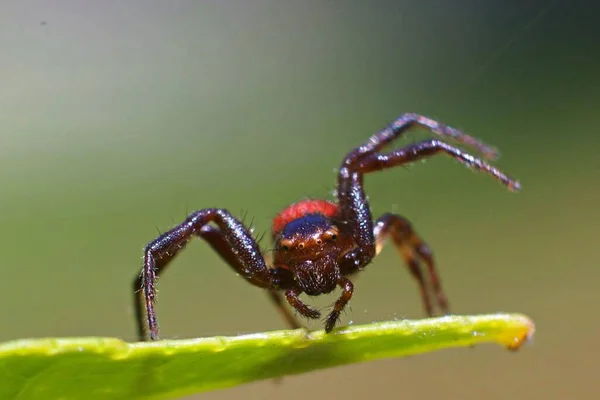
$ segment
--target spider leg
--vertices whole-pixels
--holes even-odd
[[[145,327],[144,309],[146,304],[146,300],[144,290],[144,276],[143,271],[137,275],[133,282],[134,304],[134,313],[137,326],[138,341],[145,341],[146,332]],[[158,262],[154,261],[154,268],[157,276],[164,270],[168,263],[174,259],[178,253],[165,253],[163,257],[158,260]],[[151,311],[146,310],[148,315],[153,315],[153,304],[151,304]],[[185,247],[185,243],[181,243],[181,248]]]
[[[418,126],[425,128],[439,136],[449,138],[479,151],[487,158],[493,159],[499,155],[496,149],[456,129],[424,116],[412,113],[405,113],[379,132],[371,136],[365,143],[348,153],[341,166],[338,176],[337,195],[344,219],[349,222],[355,240],[359,248],[355,251],[348,253],[345,260],[346,268],[357,270],[368,264],[375,254],[375,245],[372,218],[368,201],[363,189],[363,175],[370,166],[361,166],[362,161],[376,157],[379,151],[392,142],[400,137],[411,128]],[[410,157],[394,157],[398,165],[408,162]],[[427,152],[423,148],[418,154],[423,154]],[[513,186],[518,187],[516,181]],[[468,156],[475,161],[474,157]]]
[[[430,281],[437,300],[438,305],[444,314],[449,314],[449,309],[448,302],[441,286],[441,282],[434,262],[432,253],[427,245],[416,233],[407,219],[398,215],[387,213],[379,218],[375,224],[374,234],[379,252],[388,236],[392,238],[396,248],[399,252],[407,265],[411,274],[418,283],[424,308],[428,316],[433,316],[433,307],[423,274],[419,257],[427,266]]]
[[[148,244],[144,249],[142,273],[134,280],[135,306],[138,328],[138,335],[141,340],[145,340],[143,314],[143,309],[145,305],[147,325],[151,340],[157,340],[159,331],[154,306],[156,294],[156,281],[159,275],[185,246],[193,236],[200,236],[215,237],[209,229],[202,229],[211,222],[217,225],[224,240],[209,242],[214,247],[222,250],[218,252],[237,272],[249,282],[259,287],[268,288],[273,286],[274,281],[272,272],[266,265],[257,243],[242,223],[225,210],[210,208],[191,213],[186,220]],[[224,251],[225,243],[232,249],[230,254]]]
[[[487,163],[447,143],[437,140],[426,140],[389,153],[383,154],[375,153],[362,158],[357,164],[357,169],[363,173],[378,171],[400,165],[402,165],[430,157],[438,153],[444,153],[452,157],[459,162],[470,168],[486,173],[494,178],[507,187],[510,191],[516,191],[520,189],[520,183],[504,174],[503,172]]]
[[[381,131],[371,136],[371,138],[361,146],[352,151],[347,157],[346,164],[352,164],[359,158],[382,150],[384,147],[400,137],[410,129],[416,127],[424,128],[442,137],[452,139],[483,154],[484,158],[492,160],[498,158],[499,154],[498,150],[478,140],[467,134],[456,129],[424,116],[413,113],[405,113],[398,118]]]
[[[513,191],[520,189],[519,182],[509,177],[498,169],[459,149],[439,140],[427,140],[410,146],[384,154],[376,153],[365,154],[361,157],[355,157],[353,151],[345,160],[338,177],[338,198],[342,212],[349,224],[358,247],[345,255],[343,262],[343,269],[349,271],[362,268],[370,262],[376,253],[376,244],[373,232],[373,224],[369,204],[363,189],[363,180],[364,174],[414,162],[440,153],[444,153],[452,157],[466,166],[488,174],[506,186]]]

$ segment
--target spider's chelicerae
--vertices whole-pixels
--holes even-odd
[[[422,261],[427,269],[437,304],[443,313],[449,312],[447,299],[442,290],[431,251],[425,242],[419,237],[406,219],[399,215],[386,213],[373,222],[368,200],[363,188],[363,179],[365,174],[407,164],[437,154],[445,154],[471,168],[487,173],[513,191],[520,189],[520,184],[489,164],[441,140],[431,139],[384,153],[383,148],[414,126],[424,127],[438,135],[455,141],[478,151],[487,159],[496,158],[497,154],[494,149],[462,132],[421,115],[406,113],[346,155],[339,170],[336,189],[337,202],[322,200],[304,200],[290,206],[274,217],[272,228],[274,251],[272,265],[268,265],[249,229],[225,209],[208,208],[192,212],[185,221],[160,236],[144,248],[142,273],[134,280],[135,306],[139,339],[146,340],[146,327],[151,340],[158,340],[159,331],[154,307],[157,277],[195,235],[206,240],[230,267],[250,283],[266,290],[291,328],[299,328],[300,324],[285,305],[284,299],[302,316],[312,319],[319,319],[322,313],[307,305],[299,298],[302,293],[312,297],[329,293],[339,286],[341,295],[325,319],[325,332],[331,332],[354,292],[354,286],[349,277],[365,268],[380,251],[386,239],[390,237],[419,285],[423,305],[428,316],[433,316],[433,306],[421,266]]]

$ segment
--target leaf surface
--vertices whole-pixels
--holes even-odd
[[[492,314],[473,316],[451,316],[418,320],[394,321],[338,328],[328,335],[324,331],[286,330],[227,337],[217,337],[137,343],[128,343],[116,338],[58,338],[17,340],[0,344],[0,399],[131,399],[170,399],[216,389],[230,387],[254,381],[280,377],[348,364],[419,354],[447,348],[466,347],[483,343],[497,343],[509,349],[517,349],[533,336],[534,324],[528,317],[520,314]]]

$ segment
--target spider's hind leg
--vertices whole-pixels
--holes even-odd
[[[432,253],[428,246],[416,233],[407,219],[396,214],[386,213],[379,218],[375,223],[374,232],[378,254],[382,248],[386,239],[391,237],[396,248],[407,265],[411,274],[418,284],[422,299],[424,309],[428,316],[433,316],[433,307],[430,295],[421,265],[422,260],[427,267],[430,282],[440,310],[445,314],[449,314],[449,306],[447,298],[442,288],[441,283],[436,267]]]

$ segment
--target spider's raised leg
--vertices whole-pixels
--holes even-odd
[[[145,339],[144,329],[143,310],[144,304],[147,317],[147,325],[151,340],[158,340],[158,327],[154,307],[154,303],[156,292],[156,278],[167,266],[180,250],[184,248],[191,238],[196,235],[203,236],[203,227],[212,222],[217,225],[225,240],[238,256],[227,255],[223,257],[228,261],[236,259],[236,263],[229,263],[241,276],[254,285],[265,288],[271,288],[273,280],[271,270],[267,267],[258,245],[241,222],[234,217],[226,210],[210,208],[191,213],[185,221],[148,244],[144,249],[143,266],[140,276],[134,281],[135,305],[138,328],[138,334],[141,341]]]
[[[375,256],[375,245],[372,232],[373,226],[368,201],[362,187],[363,183],[363,174],[369,172],[360,168],[361,161],[367,158],[371,158],[393,141],[400,137],[411,128],[419,126],[425,128],[438,135],[452,139],[476,150],[483,154],[485,158],[493,159],[498,156],[497,150],[478,140],[456,129],[424,116],[413,113],[405,113],[390,124],[384,129],[370,137],[367,141],[346,155],[339,172],[337,193],[343,215],[352,227],[356,241],[360,249],[348,254],[346,258],[346,268],[358,269],[367,264]]]
[[[438,305],[444,314],[449,314],[449,309],[448,302],[441,286],[441,282],[436,269],[432,253],[427,245],[416,233],[407,219],[398,215],[387,213],[379,218],[375,224],[374,233],[378,253],[388,237],[392,238],[396,248],[400,253],[415,280],[418,282],[424,308],[427,315],[432,317],[433,313],[432,304],[419,259],[420,258],[427,266],[430,281],[437,300]]]
[[[474,149],[483,154],[485,159],[496,159],[499,155],[498,150],[488,145],[461,131],[427,117],[413,113],[405,113],[398,118],[382,130],[372,136],[365,143],[348,154],[344,164],[353,164],[358,159],[366,155],[381,151],[384,147],[400,137],[409,130],[416,127],[424,128],[442,137],[452,139],[464,145]]]
[[[520,188],[519,182],[512,179],[496,168],[465,152],[444,142],[436,140],[428,140],[384,154],[378,153],[369,153],[359,157],[355,157],[355,152],[351,152],[342,165],[338,178],[338,198],[342,213],[353,231],[353,235],[358,247],[354,250],[346,254],[342,267],[347,271],[361,268],[368,264],[375,255],[376,251],[376,245],[373,233],[373,224],[369,204],[363,189],[363,178],[364,174],[406,164],[441,153],[449,155],[466,166],[488,174],[495,178],[514,192]]]
[[[502,171],[471,155],[453,146],[438,140],[426,140],[388,153],[382,154],[375,153],[362,158],[361,160],[357,162],[356,169],[362,173],[368,173],[414,162],[422,159],[427,158],[439,153],[443,153],[452,157],[469,168],[486,173],[494,178],[507,187],[510,191],[516,191],[520,189],[520,183],[504,174]]]

